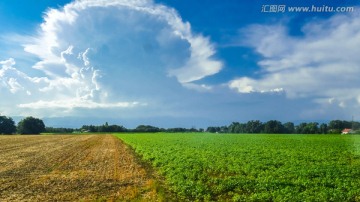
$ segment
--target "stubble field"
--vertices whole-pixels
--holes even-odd
[[[0,201],[108,201],[126,201],[130,200],[151,201],[155,201],[159,200],[157,192],[156,182],[150,173],[138,163],[129,149],[116,138],[110,135],[58,135],[54,136],[0,136]]]

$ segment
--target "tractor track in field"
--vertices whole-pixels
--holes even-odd
[[[118,139],[111,135],[54,135],[52,136],[0,136],[0,201],[95,201],[99,200],[114,201],[161,201],[161,198],[157,192],[156,181],[140,163],[138,163],[131,150]]]

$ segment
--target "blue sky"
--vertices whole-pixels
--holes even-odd
[[[43,118],[49,126],[79,127],[83,124],[97,124],[106,122],[133,127],[139,124],[148,124],[164,127],[205,127],[211,125],[224,125],[236,121],[260,120],[303,121],[360,118],[360,83],[358,77],[360,70],[360,17],[358,1],[322,0],[291,1],[287,0],[259,0],[250,2],[235,0],[222,1],[136,0],[97,0],[61,1],[39,0],[35,3],[23,0],[2,0],[0,4],[0,94],[0,113],[8,116],[17,117],[32,115]],[[353,12],[292,12],[286,10],[294,6],[313,7],[353,7]],[[285,6],[285,12],[262,12],[263,7],[267,9],[271,6]]]

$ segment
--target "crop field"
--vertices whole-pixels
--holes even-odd
[[[116,136],[132,147],[143,159],[149,162],[154,166],[155,170],[165,177],[166,185],[179,201],[311,201],[360,201],[360,136],[320,135],[269,135],[203,134],[172,134],[161,133],[157,134],[120,134]]]
[[[111,135],[54,135],[50,136],[0,136],[0,201],[116,201],[128,201],[132,200],[149,201],[155,201],[159,199],[156,190],[156,182],[150,173],[138,163],[129,149],[117,138]]]

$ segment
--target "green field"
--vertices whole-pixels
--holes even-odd
[[[122,134],[116,135],[130,146],[146,161],[150,162],[160,174],[164,176],[167,187],[176,196],[177,200],[198,201],[360,201],[360,136],[320,135],[266,135],[210,134],[206,133],[188,134],[174,134],[159,133],[155,134]]]

